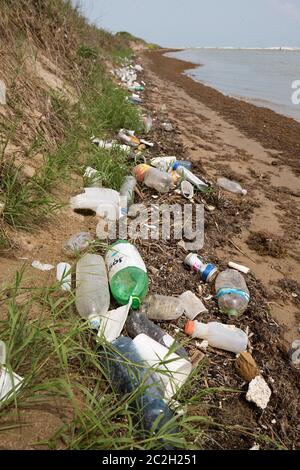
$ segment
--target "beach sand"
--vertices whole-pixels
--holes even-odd
[[[272,317],[282,328],[282,333],[287,346],[294,340],[299,338],[298,328],[300,324],[300,224],[300,123],[265,108],[259,108],[251,104],[229,97],[184,75],[183,72],[196,66],[190,63],[164,56],[165,50],[143,51],[142,59],[146,69],[145,78],[147,85],[147,107],[150,102],[155,110],[163,104],[167,106],[168,115],[177,126],[181,142],[188,158],[192,160],[197,174],[214,183],[219,176],[225,176],[238,181],[247,189],[248,193],[233,219],[224,212],[222,220],[215,220],[221,234],[208,233],[212,239],[206,241],[211,247],[215,256],[225,261],[235,260],[249,267],[257,279],[261,281]],[[227,192],[226,197],[230,199],[231,195]]]

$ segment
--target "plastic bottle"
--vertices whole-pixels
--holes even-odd
[[[169,191],[173,183],[172,178],[169,174],[163,171],[159,171],[158,169],[154,168],[150,168],[146,173],[144,178],[144,182],[147,187],[152,188],[161,193],[165,193]]]
[[[132,309],[137,309],[147,294],[148,290],[149,281],[146,267],[138,251],[135,246],[124,240],[120,240],[112,244],[106,255],[105,260],[107,267],[111,292],[116,301],[121,305],[125,305],[129,303],[130,297],[132,297]]]
[[[188,357],[188,353],[181,345],[176,342],[174,338],[167,333],[157,325],[147,318],[146,315],[140,312],[132,312],[128,318],[126,324],[126,328],[129,335],[133,338],[140,334],[144,333],[145,334],[159,343],[168,348],[172,346],[172,350],[177,354],[182,357]]]
[[[197,177],[188,169],[183,166],[179,165],[178,167],[177,165],[176,171],[182,178],[188,181],[195,186],[201,191],[208,189],[209,186],[203,181]]]
[[[178,297],[174,297],[156,294],[152,294],[147,297],[141,307],[141,312],[145,314],[149,318],[153,320],[157,320],[161,321],[166,320],[175,320],[182,316],[184,312],[184,307],[181,301]]]
[[[137,182],[136,178],[133,176],[129,176],[125,177],[124,181],[120,189],[120,197],[122,197],[126,198],[126,202],[125,207],[122,207],[122,209],[128,209],[134,202],[134,190],[136,186]]]
[[[76,307],[79,314],[82,318],[89,321],[91,328],[95,329],[99,329],[101,319],[100,317],[105,315],[108,311],[110,303],[110,295],[109,291],[107,273],[104,261],[101,256],[93,254],[87,254],[78,261],[76,268]]]
[[[170,156],[168,157],[157,157],[152,159],[150,163],[151,163],[152,166],[162,171],[168,172],[168,170],[172,168],[173,164],[176,160],[176,157]]]
[[[190,253],[185,259],[184,263],[191,268],[191,270],[199,274],[202,280],[205,282],[209,283],[213,281],[217,275],[218,271],[218,269],[214,264],[210,263],[205,263],[203,259],[195,253]]]
[[[219,322],[211,322],[206,324],[195,320],[188,320],[185,326],[185,333],[192,336],[192,337],[207,340],[210,346],[232,352],[236,354],[243,352],[247,349],[248,337],[244,331],[232,325],[225,325]]]
[[[189,161],[180,160],[176,160],[173,164],[172,166],[173,170],[176,170],[179,166],[184,167],[189,170],[191,169],[192,165],[193,164]]]
[[[250,298],[250,294],[243,276],[238,271],[231,269],[227,269],[219,274],[216,280],[215,287],[220,311],[229,315],[230,316],[240,316],[247,308]]]
[[[234,181],[232,181],[224,177],[220,177],[217,181],[218,186],[219,186],[228,191],[239,194],[245,195],[247,194],[247,190],[243,189],[239,183]]]
[[[147,432],[151,431],[153,425],[156,420],[160,418],[156,431],[157,432],[173,418],[173,415],[166,403],[162,400],[164,392],[162,383],[158,377],[146,367],[131,338],[121,336],[111,343],[115,351],[108,351],[102,355],[101,361],[106,367],[112,386],[122,398],[126,394],[133,394],[142,383],[141,392],[137,397],[130,405],[133,409],[133,419],[142,424],[143,430]],[[176,426],[168,431],[171,433],[177,432]]]
[[[138,182],[143,182],[145,177],[146,172],[151,168],[150,165],[144,164],[140,164],[133,168],[133,173],[136,178]]]
[[[148,336],[144,334],[140,334],[134,338],[133,342],[140,356],[155,372],[159,377],[164,386],[164,397],[169,400],[174,396],[183,385],[191,372],[192,368],[191,362],[181,357],[174,353],[170,352],[170,350]]]

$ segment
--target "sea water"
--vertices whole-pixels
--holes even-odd
[[[276,48],[268,49],[245,49],[223,48],[196,48],[168,53],[167,56],[199,64],[197,68],[184,72],[194,79],[217,89],[226,95],[233,96],[250,102],[258,106],[263,106],[300,121],[300,49],[280,49]],[[292,88],[293,83],[298,88]]]

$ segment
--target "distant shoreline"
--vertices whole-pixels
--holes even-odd
[[[192,97],[197,99],[224,117],[228,122],[233,124],[246,135],[259,141],[264,147],[281,152],[284,156],[284,163],[292,168],[297,175],[300,175],[299,161],[300,151],[300,123],[292,118],[276,112],[268,108],[257,106],[242,99],[232,97],[224,94],[216,89],[202,83],[185,74],[186,70],[191,70],[199,67],[199,64],[168,57],[165,54],[169,52],[178,52],[183,49],[164,48],[157,50],[143,52],[150,59],[152,71],[162,78],[178,85],[182,88]]]

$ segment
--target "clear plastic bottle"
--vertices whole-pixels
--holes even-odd
[[[126,206],[121,208],[123,209],[127,208],[127,211],[131,204],[133,204],[134,200],[134,190],[136,186],[137,182],[136,178],[133,176],[126,176],[124,180],[120,189],[120,197],[125,197],[126,199]]]
[[[203,181],[199,178],[194,175],[189,169],[183,166],[179,165],[176,169],[177,174],[181,176],[184,179],[188,181],[201,191],[203,191],[207,190],[209,186]]]
[[[167,333],[157,325],[149,319],[142,313],[133,311],[129,316],[126,323],[126,328],[129,335],[134,338],[140,334],[144,333],[145,334],[159,343],[168,348],[172,347],[173,352],[177,354],[182,357],[188,357],[188,353],[181,345],[176,342],[174,338]]]
[[[108,271],[109,281],[111,292],[116,301],[121,305],[125,305],[129,303],[130,297],[132,297],[132,309],[137,309],[147,294],[148,290],[149,281],[146,267],[136,247],[125,240],[120,240],[112,244],[106,255],[105,259]]]
[[[147,367],[138,352],[131,338],[121,336],[112,343],[113,351],[107,351],[101,355],[101,360],[107,370],[112,386],[122,398],[126,394],[132,394],[143,384],[141,388],[141,393],[136,393],[136,399],[130,405],[134,412],[133,419],[143,427],[143,431],[150,432],[155,421],[160,418],[156,431],[157,432],[173,418],[173,414],[163,399],[164,392],[161,380]],[[168,431],[171,433],[178,431],[175,426]]]
[[[184,314],[184,306],[181,301],[180,298],[176,297],[162,295],[156,294],[152,294],[147,297],[141,307],[141,312],[145,314],[149,318],[153,320],[157,320],[161,321],[166,320],[176,320]]]
[[[250,298],[250,294],[243,276],[238,271],[231,269],[227,269],[219,274],[216,280],[215,286],[218,303],[221,312],[231,316],[240,316],[247,308]]]
[[[99,329],[101,319],[100,317],[105,315],[108,311],[110,303],[110,297],[107,274],[106,268],[104,260],[101,256],[93,254],[87,254],[78,261],[76,268],[76,307],[79,314],[82,318],[89,321],[91,328],[95,329]]]
[[[238,328],[232,325],[226,325],[219,322],[211,322],[206,324],[195,320],[188,320],[185,326],[185,333],[195,338],[207,340],[210,346],[232,352],[236,354],[246,351],[248,343],[248,338],[245,332]]]
[[[169,191],[171,189],[173,182],[171,175],[164,171],[161,171],[155,168],[150,168],[146,173],[144,178],[144,182],[147,187],[152,188],[161,193],[165,193]]]
[[[220,177],[217,181],[218,186],[219,186],[224,189],[233,193],[235,193],[245,195],[247,194],[247,190],[243,189],[239,183],[228,179],[224,177]]]

